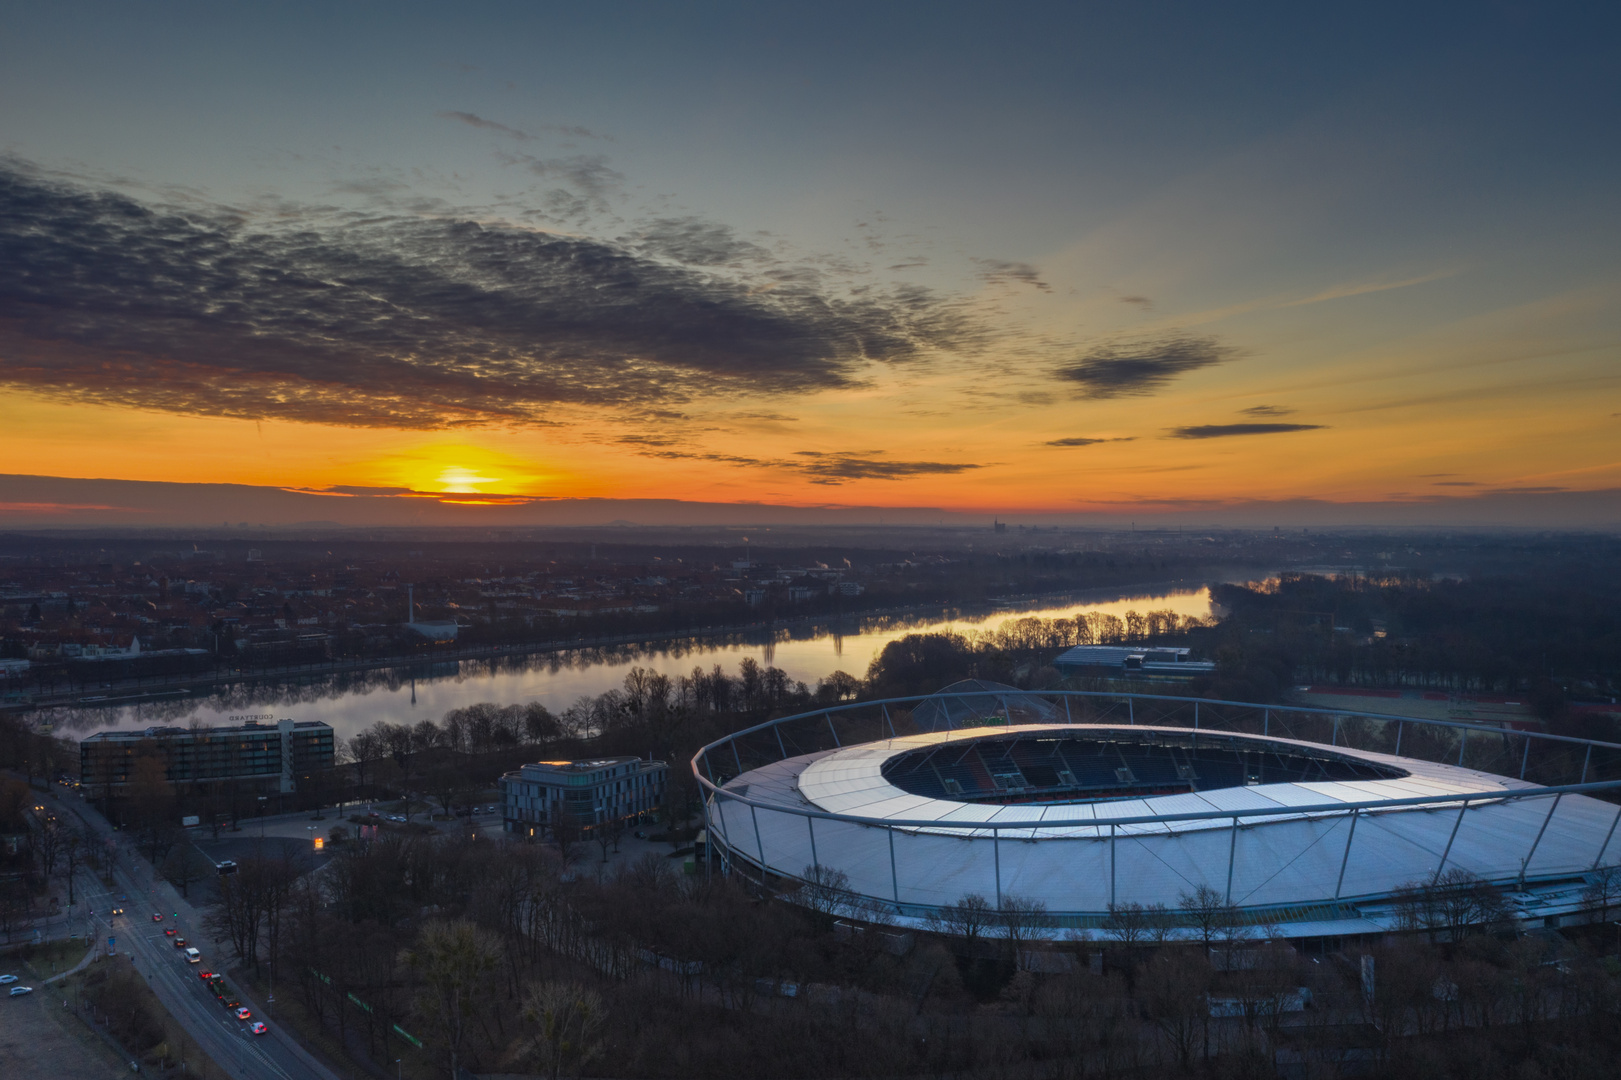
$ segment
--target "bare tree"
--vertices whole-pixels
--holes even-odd
[[[1105,926],[1106,933],[1121,944],[1124,955],[1128,984],[1133,983],[1138,950],[1151,933],[1149,916],[1142,904],[1134,902],[1123,904],[1111,904],[1108,909],[1109,913]]]
[[[401,954],[400,960],[414,971],[422,982],[416,1003],[417,1014],[431,1026],[449,1054],[450,1078],[457,1080],[461,1074],[463,1052],[476,1023],[479,1006],[492,990],[492,974],[500,964],[501,948],[499,939],[469,921],[429,922],[422,927],[413,946]]]
[[[1197,931],[1206,950],[1222,930],[1235,924],[1237,920],[1237,909],[1225,901],[1221,893],[1206,884],[1201,884],[1194,891],[1180,893],[1178,899],[1179,908]]]
[[[1195,1049],[1203,1056],[1208,1049],[1205,1034],[1208,1029],[1209,1008],[1207,994],[1211,979],[1211,971],[1207,962],[1191,949],[1179,947],[1160,951],[1151,960],[1145,973],[1143,1003],[1145,1013],[1166,1040],[1183,1070],[1190,1070]]]
[[[161,871],[169,881],[181,889],[182,895],[189,898],[189,884],[199,879],[213,868],[213,863],[194,847],[188,838],[173,847],[161,867]]]
[[[598,994],[577,984],[560,982],[548,982],[529,986],[523,996],[522,1019],[537,1031],[528,1048],[528,1055],[539,1062],[548,1080],[558,1080],[566,1071],[577,1076],[581,1068],[600,1053],[602,1043],[599,1033],[606,1019],[606,1012]]]
[[[797,894],[800,903],[826,923],[830,923],[841,914],[849,910],[855,898],[849,887],[849,877],[844,871],[822,865],[810,865],[802,870],[802,884]]]
[[[1589,875],[1588,882],[1582,893],[1583,902],[1591,907],[1597,908],[1598,922],[1609,922],[1609,910],[1621,900],[1621,867],[1610,866],[1594,871]]]
[[[945,905],[929,915],[926,921],[931,931],[959,939],[966,953],[972,953],[980,939],[994,922],[994,908],[984,896],[976,893],[969,893],[962,896],[955,904]]]
[[[1012,949],[1015,965],[1022,965],[1022,956],[1028,943],[1039,935],[1039,931],[1051,926],[1052,922],[1044,902],[1015,895],[1005,895],[1002,899],[1002,906],[995,912],[995,921]]]

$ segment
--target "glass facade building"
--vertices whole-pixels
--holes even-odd
[[[500,777],[504,828],[509,832],[540,836],[552,824],[564,819],[581,829],[630,818],[655,810],[662,804],[668,780],[668,765],[663,762],[622,757],[592,760],[539,762],[525,765]]]

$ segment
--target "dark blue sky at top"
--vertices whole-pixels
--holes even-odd
[[[1616,157],[1615,10],[1609,6],[1487,5],[757,5],[365,4],[189,5],[11,5],[0,41],[0,144],[26,158],[161,175],[190,165],[211,185],[255,166],[243,155],[348,153],[378,165],[422,166],[428,144],[460,133],[432,130],[435,113],[460,108],[517,127],[580,123],[615,140],[599,147],[635,181],[691,199],[698,180],[746,191],[752,184],[780,184],[803,198],[816,181],[854,185],[877,199],[902,193],[982,212],[1025,234],[1043,227],[997,201],[1022,201],[1029,210],[1110,204],[1260,137],[1313,124],[1393,155],[1432,139],[1443,161],[1414,160],[1406,198],[1450,202],[1458,185],[1534,197],[1576,196]]]

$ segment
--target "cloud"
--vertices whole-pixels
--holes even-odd
[[[1153,304],[1152,300],[1146,296],[1136,295],[1123,295],[1118,298],[1120,302],[1144,308],[1152,308]]]
[[[625,176],[608,166],[605,154],[581,154],[558,158],[542,158],[527,154],[508,154],[504,152],[499,155],[502,162],[521,166],[538,178],[561,185],[547,192],[548,209],[558,216],[579,217],[589,213],[606,213],[610,207],[610,200],[622,193]]]
[[[1050,285],[1042,281],[1036,268],[1027,263],[981,258],[972,260],[980,266],[980,276],[987,282],[993,284],[1026,284],[1043,291],[1051,291]]]
[[[1078,384],[1087,398],[1106,398],[1152,394],[1181,374],[1222,363],[1234,357],[1237,352],[1213,338],[1177,334],[1153,340],[1112,343],[1096,347],[1072,364],[1058,368],[1055,373],[1058,377]]]
[[[1283,433],[1322,429],[1326,425],[1283,423],[1240,423],[1235,424],[1190,426],[1174,428],[1168,438],[1187,439],[1204,439],[1225,437]]]
[[[350,485],[332,485],[320,490],[332,493],[360,496],[395,496],[417,494],[414,489],[407,487],[370,486]]]
[[[818,484],[836,485],[855,480],[898,480],[924,475],[953,475],[985,467],[979,464],[924,461],[894,461],[881,458],[882,451],[825,452],[817,451],[798,451],[788,458],[760,458],[717,452],[660,449],[667,444],[655,437],[625,436],[616,441],[644,447],[639,453],[646,457],[669,460],[698,460],[749,468],[781,470],[802,474]]]
[[[460,111],[447,111],[439,114],[441,118],[454,120],[479,129],[490,130],[523,141],[533,140],[534,136],[520,130],[479,116],[470,112]]]
[[[1280,306],[1293,307],[1405,288],[1451,277],[1458,271],[1452,270],[1442,270],[1393,281],[1356,283],[1335,286],[1304,298],[1291,301]]]
[[[1134,441],[1134,437],[1070,437],[1047,441],[1044,445],[1055,447],[1081,447],[1104,443]]]
[[[800,470],[813,478],[813,482],[833,484],[860,479],[894,480],[923,475],[953,475],[980,468],[978,464],[949,463],[925,461],[892,461],[850,453],[824,453],[813,451],[798,451],[797,455],[812,459],[797,466]]]
[[[758,245],[739,239],[730,227],[695,217],[659,219],[649,223],[637,234],[625,241],[637,250],[688,265],[699,266],[735,265],[742,262],[768,258],[770,253]]]
[[[772,288],[701,267],[675,265],[613,242],[450,216],[395,215],[341,216],[282,206],[261,220],[236,209],[199,203],[168,207],[42,177],[28,166],[0,157],[0,384],[68,400],[198,415],[286,419],[348,426],[434,429],[469,425],[542,423],[549,408],[561,404],[667,409],[727,395],[782,396],[857,385],[871,366],[914,363],[941,351],[973,351],[988,333],[958,302],[912,286],[831,293],[813,275],[779,275]]]
[[[1269,417],[1290,415],[1297,411],[1291,407],[1272,405],[1259,405],[1240,410],[1241,414],[1256,417]]]
[[[1480,486],[1477,482],[1467,481],[1435,481],[1433,486],[1466,487],[1475,487]]]
[[[535,136],[519,129],[484,118],[470,112],[460,111],[446,111],[439,114],[441,118],[454,120],[476,128],[488,130],[522,141],[532,141]],[[582,126],[576,125],[544,125],[536,130],[568,137],[583,138],[600,138],[597,134]]]

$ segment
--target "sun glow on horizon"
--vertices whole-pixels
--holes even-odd
[[[459,466],[447,466],[440,473],[437,480],[439,486],[437,490],[444,493],[463,494],[481,494],[484,486],[501,483],[503,478],[483,476],[474,470]]]

